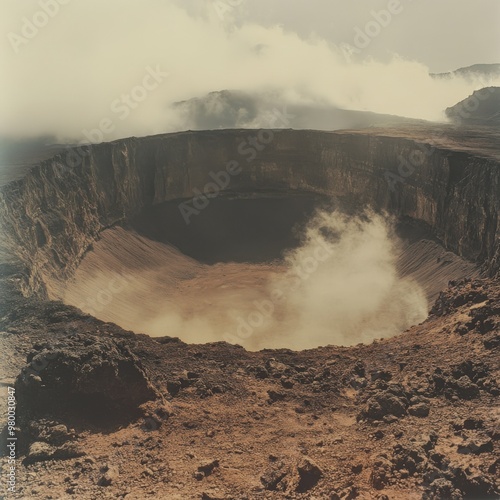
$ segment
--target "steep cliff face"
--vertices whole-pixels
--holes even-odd
[[[24,295],[47,296],[47,288],[54,279],[68,279],[74,272],[84,255],[103,229],[138,214],[146,207],[171,200],[185,199],[188,212],[196,213],[205,202],[199,192],[242,192],[266,190],[283,191],[304,191],[331,195],[358,206],[368,205],[427,223],[447,248],[466,258],[483,263],[487,272],[494,275],[500,268],[500,167],[498,156],[483,144],[477,148],[455,147],[445,140],[429,142],[422,133],[329,132],[283,130],[272,131],[228,130],[224,131],[191,132],[127,139],[70,150],[37,166],[22,179],[9,184],[0,190],[0,222],[2,230],[2,263],[15,263],[15,269],[24,268],[17,276],[16,285]],[[4,274],[13,267],[4,264]]]

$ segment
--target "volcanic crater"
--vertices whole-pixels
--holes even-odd
[[[500,169],[499,134],[493,129],[416,125],[407,127],[330,132],[287,130],[268,131],[259,144],[260,131],[238,130],[187,132],[121,140],[63,151],[0,189],[2,328],[3,351],[12,353],[4,369],[3,384],[16,386],[23,482],[19,498],[50,498],[49,477],[62,477],[55,484],[57,498],[114,496],[172,498],[494,498],[498,492],[494,479],[498,463],[498,415],[491,411],[498,396],[500,288]],[[281,302],[273,292],[291,288],[295,279],[294,293]],[[141,452],[140,467],[133,460]],[[369,280],[356,282],[360,273]]]

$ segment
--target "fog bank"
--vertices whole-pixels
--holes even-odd
[[[369,48],[382,41],[385,33],[395,29],[405,16],[411,16],[409,7],[393,17],[387,27],[380,26],[380,33],[367,41],[354,29],[364,24],[347,27],[344,41],[333,42],[319,35],[302,36],[279,25],[259,24],[243,16],[236,20],[236,7],[222,18],[211,4],[201,11],[194,11],[177,2],[87,1],[83,2],[59,2],[55,14],[46,17],[38,2],[10,2],[8,13],[0,22],[4,46],[3,71],[7,75],[0,98],[0,135],[19,136],[55,135],[59,141],[75,141],[100,142],[133,135],[139,136],[195,127],[174,103],[226,89],[238,90],[254,96],[269,95],[276,96],[262,102],[257,118],[251,120],[251,126],[270,127],[267,117],[274,107],[299,106],[328,107],[376,112],[430,120],[444,120],[442,111],[487,84],[500,84],[498,77],[486,81],[484,77],[439,79],[429,76],[429,69],[424,63],[406,59],[394,53],[382,62],[369,56]],[[372,18],[368,8],[358,16],[363,20]],[[294,127],[293,119],[285,127]],[[333,8],[332,16],[339,13]],[[315,128],[313,119],[309,126]]]

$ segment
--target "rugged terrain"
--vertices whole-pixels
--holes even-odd
[[[498,133],[495,129],[415,125],[407,128],[336,132],[239,130],[170,134],[66,150],[0,190],[1,251],[0,256],[0,340],[2,344],[2,419],[6,418],[8,386],[16,389],[17,491],[13,495],[6,491],[7,459],[2,462],[2,488],[8,498],[81,498],[252,499],[265,498],[468,499],[498,498],[499,416],[500,244],[500,181]],[[79,273],[100,274],[102,261],[139,262],[134,252],[143,246],[147,260],[136,267],[151,265],[164,236],[177,230],[165,211],[168,203],[187,203],[198,213],[209,183],[220,180],[218,201],[273,196],[325,196],[351,211],[370,206],[407,222],[411,234],[400,271],[416,277],[433,300],[450,276],[458,276],[437,299],[427,320],[392,338],[352,347],[325,346],[301,351],[279,349],[254,352],[223,342],[199,345],[183,343],[170,328],[157,338],[126,330],[57,300]],[[199,272],[206,294],[213,294],[216,260],[199,265],[162,247],[161,259],[176,274]],[[247,255],[241,254],[238,261],[250,266]],[[78,306],[78,289],[70,302]],[[4,427],[3,444],[10,429]]]
[[[10,498],[96,498],[235,499],[280,498],[477,499],[498,497],[499,429],[499,363],[500,285],[492,279],[456,283],[437,300],[428,320],[397,337],[351,348],[325,347],[299,352],[280,350],[251,353],[225,343],[190,346],[172,337],[155,338],[133,334],[57,303],[29,303],[3,319],[2,351],[11,353],[3,370],[13,375],[25,366],[15,382],[21,455],[17,469],[18,492]]]

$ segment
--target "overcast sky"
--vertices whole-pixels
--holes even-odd
[[[363,52],[364,57],[372,56],[380,60],[387,60],[396,53],[405,58],[416,60],[428,66],[431,72],[445,72],[478,63],[500,63],[500,1],[493,0],[395,0],[401,12],[393,16],[393,21],[375,37]],[[306,39],[316,35],[334,44],[352,43],[356,27],[362,29],[373,19],[372,12],[386,11],[391,0],[230,0],[238,6],[225,12],[233,13],[233,19],[239,26],[246,22],[253,22],[263,26],[281,25],[287,30],[293,31]],[[192,13],[200,14],[210,5],[213,9],[218,3],[211,0],[178,0],[178,5],[183,5]]]
[[[3,91],[0,98],[0,134],[29,135],[54,132],[61,138],[78,137],[107,120],[106,140],[126,135],[153,133],[176,129],[176,119],[169,106],[173,102],[228,88],[256,92],[277,88],[290,100],[324,102],[346,108],[369,110],[435,120],[444,108],[464,98],[484,82],[459,82],[446,86],[427,77],[429,72],[443,72],[478,63],[500,63],[500,1],[494,0],[133,0],[0,0],[3,8],[1,18]],[[135,92],[136,100],[126,96],[138,85],[147,85],[147,93]]]

